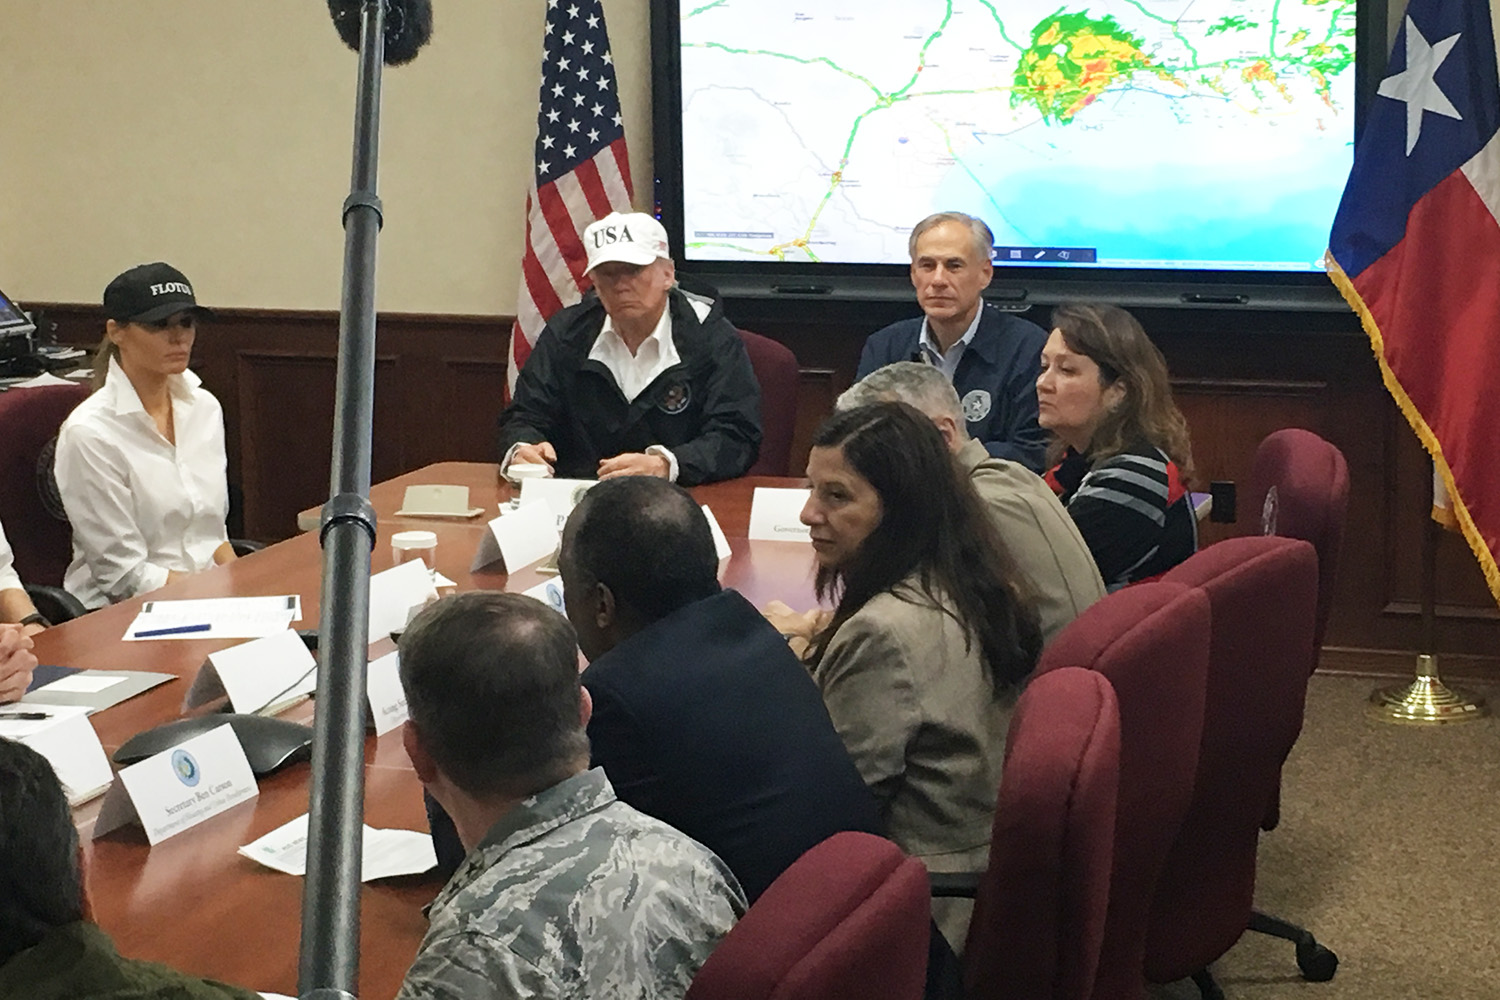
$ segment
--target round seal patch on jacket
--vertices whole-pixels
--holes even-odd
[[[673,415],[683,412],[688,406],[690,402],[690,389],[686,382],[679,382],[667,388],[658,405],[659,409],[665,413]]]
[[[991,395],[987,390],[975,389],[965,394],[962,400],[962,407],[966,421],[975,422],[982,420],[989,415],[991,408]]]

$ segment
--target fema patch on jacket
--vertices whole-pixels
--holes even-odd
[[[672,416],[681,413],[688,407],[691,400],[690,388],[686,382],[677,382],[667,388],[660,400],[657,407],[663,412]]]

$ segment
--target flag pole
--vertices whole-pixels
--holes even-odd
[[[1374,717],[1386,722],[1425,725],[1469,721],[1485,717],[1490,713],[1485,699],[1460,688],[1449,688],[1439,677],[1436,634],[1436,572],[1437,551],[1442,529],[1435,514],[1446,505],[1439,503],[1439,479],[1434,469],[1432,516],[1425,519],[1422,541],[1420,602],[1421,620],[1420,651],[1416,658],[1416,677],[1410,684],[1400,684],[1375,690],[1370,697],[1369,710]]]

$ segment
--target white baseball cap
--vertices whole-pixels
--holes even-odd
[[[671,260],[666,231],[656,219],[644,213],[623,213],[615,212],[591,224],[585,229],[583,239],[587,255],[587,274],[601,264],[614,261],[644,266],[658,259]]]

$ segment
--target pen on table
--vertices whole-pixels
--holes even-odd
[[[0,720],[11,721],[41,721],[52,718],[51,713],[38,711],[10,711],[6,712],[0,712]]]
[[[212,628],[212,624],[193,624],[138,631],[133,634],[133,638],[150,638],[207,631]]]

